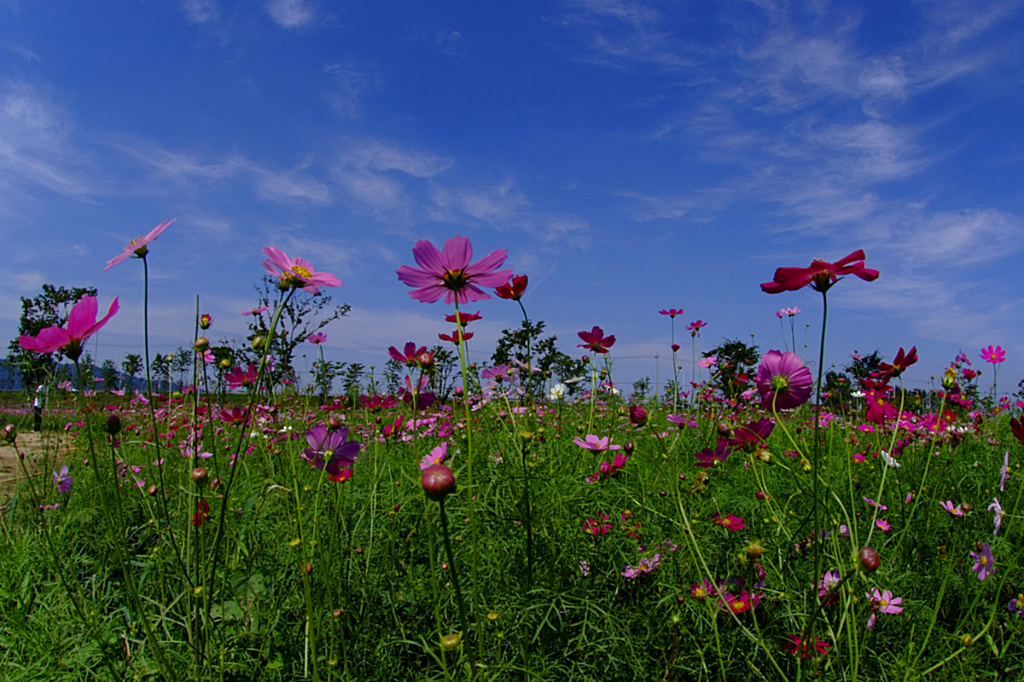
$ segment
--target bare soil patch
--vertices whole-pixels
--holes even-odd
[[[15,444],[4,443],[0,444],[0,499],[5,498],[24,477],[24,472],[19,461],[19,453],[24,455],[25,467],[31,476],[40,477],[50,472],[41,470],[44,463],[48,461],[51,468],[58,462],[62,461],[72,452],[67,434],[54,432],[19,432]]]

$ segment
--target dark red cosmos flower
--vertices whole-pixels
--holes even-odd
[[[705,448],[696,454],[697,461],[694,466],[705,469],[711,468],[720,463],[725,461],[731,453],[731,448],[727,447],[725,441],[719,439],[716,449]]]
[[[441,334],[438,335],[439,339],[450,342],[456,345],[459,345],[459,332],[456,328],[451,335]],[[474,336],[474,332],[462,331],[462,337],[463,341],[468,341]]]
[[[900,376],[905,370],[918,361],[916,346],[913,346],[909,352],[905,353],[904,349],[901,346],[892,365],[884,362],[878,364],[878,369],[870,374],[871,378],[880,379],[886,383],[890,378]]]
[[[762,283],[761,287],[764,292],[772,294],[801,289],[809,285],[813,288],[824,293],[844,275],[852,274],[866,281],[872,281],[878,278],[879,271],[866,268],[864,263],[865,255],[863,250],[859,250],[834,263],[815,259],[808,268],[782,267],[777,269],[772,282]]]
[[[376,395],[370,396],[364,395],[359,397],[359,401],[363,407],[371,411],[378,411],[390,408],[398,404],[398,399],[392,396],[384,396]]]
[[[808,650],[810,642],[804,642],[799,635],[787,635],[788,641],[783,644],[782,650],[787,653],[794,656],[798,654],[805,658],[813,656],[813,652]],[[826,655],[831,644],[815,637],[813,649],[820,655]]]
[[[482,317],[478,311],[475,313],[468,313],[461,311],[455,314],[446,315],[445,320],[447,323],[458,324],[460,318],[463,325],[482,319]]]
[[[771,419],[763,418],[756,421],[745,424],[736,428],[731,438],[727,440],[726,444],[735,448],[742,448],[748,445],[754,446],[755,448],[765,443],[772,432],[774,428],[774,423]]]
[[[406,365],[415,366],[422,364],[422,356],[428,352],[425,346],[417,348],[414,342],[410,341],[405,344],[403,351],[400,352],[396,347],[392,346],[388,348],[390,357],[398,362]]]
[[[1011,418],[1010,421],[1011,430],[1014,436],[1024,445],[1024,419],[1020,418]]]
[[[578,347],[590,349],[594,352],[605,354],[609,352],[609,348],[614,345],[617,338],[613,335],[604,338],[604,331],[599,327],[595,325],[590,332],[582,331],[578,333],[579,338],[585,342],[582,344],[578,344]]]
[[[193,514],[191,524],[198,527],[202,525],[209,517],[210,505],[204,500],[197,500],[197,511]]]
[[[495,289],[495,294],[500,298],[510,300],[519,301],[524,293],[528,283],[528,279],[527,275],[520,275],[511,277],[510,282],[502,285]]]

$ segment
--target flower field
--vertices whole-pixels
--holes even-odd
[[[269,246],[265,268],[280,284],[260,362],[230,368],[225,391],[208,388],[205,339],[197,339],[193,378],[199,390],[106,397],[54,392],[52,409],[73,411],[61,438],[75,440],[72,457],[34,452],[3,504],[0,562],[0,670],[5,680],[510,680],[835,680],[1024,679],[1023,405],[970,394],[971,358],[954,358],[939,390],[921,400],[902,390],[899,375],[918,360],[913,348],[878,364],[851,395],[822,395],[823,383],[794,352],[766,351],[742,391],[727,397],[710,378],[674,395],[628,399],[612,383],[615,336],[598,327],[578,333],[586,370],[569,386],[532,369],[529,346],[525,361],[476,371],[465,363],[465,304],[493,296],[518,303],[527,322],[528,280],[502,268],[504,250],[473,262],[469,240],[457,236],[440,249],[421,240],[397,275],[415,300],[451,307],[460,376],[452,396],[436,396],[433,352],[402,338],[386,353],[405,369],[404,390],[388,395],[372,382],[358,399],[319,400],[268,381],[272,342],[287,302],[342,282]],[[865,286],[879,276],[857,251],[834,263],[780,268],[762,287],[769,295],[811,287],[826,299],[832,285]],[[116,298],[102,319],[96,298],[85,296],[63,324],[21,339],[24,349],[78,361],[85,341],[119,310]],[[128,246],[107,267],[146,254],[169,221]],[[1000,362],[1004,349],[989,347],[975,361]],[[5,429],[6,446],[19,450],[18,428]],[[668,309],[674,355],[676,309]]]

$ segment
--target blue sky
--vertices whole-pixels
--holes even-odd
[[[618,338],[612,354],[618,383],[670,375],[669,324],[659,308],[685,308],[677,333],[689,373],[688,321],[705,319],[704,350],[728,338],[751,339],[764,350],[784,347],[776,309],[799,305],[797,344],[806,340],[814,357],[820,325],[820,296],[809,290],[770,297],[758,288],[780,265],[805,266],[815,257],[834,261],[861,247],[882,277],[870,284],[851,277],[831,292],[827,363],[845,364],[854,350],[892,355],[916,343],[922,361],[905,376],[910,386],[927,387],[961,348],[979,365],[982,346],[1001,344],[1009,357],[999,370],[999,389],[1010,392],[1024,375],[1024,54],[1024,9],[1019,2],[936,0],[913,2],[633,2],[625,0],[470,2],[328,2],[324,0],[223,0],[55,2],[0,0],[0,240],[6,257],[0,287],[0,338],[15,336],[21,296],[34,296],[42,283],[99,287],[101,308],[118,295],[123,309],[89,347],[98,356],[118,359],[141,348],[142,267],[133,259],[103,274],[103,265],[129,241],[171,216],[179,219],[151,248],[154,351],[166,352],[191,340],[196,295],[215,321],[210,340],[242,338],[265,245],[274,245],[342,278],[344,287],[329,292],[353,312],[328,328],[327,356],[381,367],[389,345],[436,342],[447,308],[415,302],[395,274],[417,240],[470,236],[478,256],[505,247],[510,268],[530,276],[527,310],[575,354],[576,332],[598,324]],[[518,325],[518,306],[498,300],[480,302],[472,351],[482,360],[502,328]],[[987,365],[980,386],[992,385]]]

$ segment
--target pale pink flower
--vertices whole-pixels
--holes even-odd
[[[144,258],[148,252],[148,244],[153,241],[163,233],[177,218],[165,221],[154,228],[145,236],[141,236],[130,242],[124,247],[124,252],[116,256],[107,262],[104,272],[123,261],[131,257]]]
[[[279,278],[284,285],[295,288],[300,288],[309,293],[315,295],[319,293],[319,288],[328,286],[333,287],[341,286],[342,282],[332,274],[323,272],[316,272],[312,265],[301,258],[292,259],[282,251],[274,247],[263,247],[263,253],[269,258],[262,263],[270,274]]]

